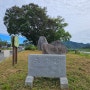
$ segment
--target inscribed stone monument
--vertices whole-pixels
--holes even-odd
[[[43,36],[41,36],[38,41],[38,49],[41,50],[42,50],[43,54],[35,54],[29,55],[28,62],[28,76],[27,76],[25,81],[25,85],[28,85],[32,87],[33,85],[34,76],[35,77],[47,77],[58,78],[60,79],[60,83],[61,89],[68,89],[68,81],[66,75],[66,54],[65,56],[66,51],[66,47],[62,44],[61,43],[60,41],[54,41],[53,43],[49,44],[48,43],[45,37]]]
[[[32,87],[33,83],[34,77],[46,77],[59,78],[60,80],[60,85],[62,89],[66,88],[64,89],[68,88],[68,81],[66,75],[66,55],[62,55],[52,54],[31,54],[33,55],[29,55],[28,62],[28,76],[27,76],[25,81],[25,85],[28,85]]]

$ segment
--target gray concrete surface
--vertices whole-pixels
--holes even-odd
[[[4,55],[4,51],[1,51],[0,54],[0,62],[2,62],[6,57]],[[12,55],[12,51],[10,51],[10,55]]]
[[[10,50],[6,50],[2,51],[4,52],[4,57],[6,58],[10,56]]]
[[[5,59],[4,54],[3,52],[0,52],[0,62]]]

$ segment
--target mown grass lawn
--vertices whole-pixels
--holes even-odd
[[[12,57],[10,57],[6,59],[2,62],[0,64],[0,90],[30,90],[30,87],[25,86],[25,80],[28,73],[28,55],[31,54],[38,54],[42,52],[39,51],[23,51],[18,53],[18,63],[14,66],[12,66]],[[67,57],[66,61],[67,63],[66,68],[67,66],[67,75],[69,83],[69,90],[90,90],[90,55],[82,54],[80,54],[68,53],[66,57]],[[32,90],[60,90],[60,86],[59,79],[57,78],[36,78],[35,77],[33,86]]]

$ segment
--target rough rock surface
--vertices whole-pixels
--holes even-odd
[[[67,50],[65,46],[58,40],[56,41],[55,41],[50,44],[44,43],[42,46],[42,50],[43,54],[66,54]]]
[[[39,50],[42,50],[42,46],[44,43],[48,43],[46,37],[42,36],[41,35],[38,41],[38,45],[37,46]]]

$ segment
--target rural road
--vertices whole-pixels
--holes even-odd
[[[80,51],[80,53],[90,54],[90,52]]]
[[[0,52],[0,62],[5,59],[3,52]]]
[[[0,62],[2,61],[7,57],[4,57],[4,52],[0,52]],[[12,55],[12,51],[11,50],[10,55]]]

